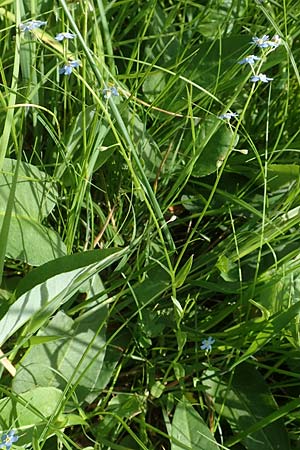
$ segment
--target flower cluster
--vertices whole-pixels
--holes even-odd
[[[268,49],[264,56],[271,51],[275,50],[280,44],[280,38],[278,35],[274,35],[271,40],[268,35],[264,35],[260,38],[256,36],[252,38],[252,43],[261,49]],[[256,73],[253,69],[253,75],[250,79],[251,82],[255,83],[259,81],[263,83],[267,83],[273,80],[273,78],[268,78],[265,74],[261,73]],[[248,63],[252,66],[256,61],[261,60],[261,58],[254,55],[250,55],[239,62],[241,64]]]
[[[68,75],[72,74],[73,69],[79,67],[80,63],[78,60],[72,60],[74,61],[70,61],[61,68],[59,70],[59,74]],[[71,40],[75,38],[76,36],[75,34],[68,32],[61,32],[56,35],[55,40],[61,42],[65,40]]]
[[[19,28],[21,32],[29,32],[39,28],[45,25],[46,25],[47,22],[38,20],[32,20],[24,23],[20,23]],[[76,60],[72,60],[74,61],[70,61],[66,64],[60,69],[59,68],[59,73],[65,75],[69,75],[72,73],[73,69],[79,67],[80,63]],[[61,32],[56,35],[54,39],[58,41],[59,42],[61,42],[65,40],[69,40],[73,39],[77,36],[76,35],[70,32]]]
[[[4,433],[1,437],[0,445],[0,449],[10,450],[14,442],[15,442],[18,440],[18,436],[14,430],[12,430],[7,433]]]
[[[24,23],[20,23],[19,28],[21,32],[29,32],[44,26],[48,22],[37,20],[32,20]],[[80,62],[77,60],[71,60],[59,69],[59,74],[62,75],[68,76],[72,74],[74,68],[78,68],[80,66]],[[104,99],[108,99],[112,96],[119,96],[119,93],[116,87],[112,86],[113,87],[105,87],[102,92]],[[75,39],[76,35],[70,32],[61,32],[56,35],[54,39],[59,42],[66,40],[70,40]]]
[[[251,54],[238,61],[238,64],[242,65],[249,64],[251,68],[253,74],[250,78],[250,82],[254,83],[258,82],[267,83],[274,79],[269,77],[265,74],[259,72],[260,67],[261,69],[262,63],[258,64],[258,69],[256,72],[254,69],[254,65],[259,61],[263,61],[263,58],[260,57],[253,54]],[[264,51],[263,55],[264,57],[271,51],[275,50],[280,44],[280,38],[278,35],[274,35],[270,40],[269,35],[264,35],[261,37],[253,37],[251,42]],[[227,112],[218,116],[219,119],[225,120],[229,120],[233,118],[238,116],[238,113]]]

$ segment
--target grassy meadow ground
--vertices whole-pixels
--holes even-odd
[[[44,450],[295,450],[300,449],[300,275],[299,242],[300,205],[299,34],[300,3],[296,0],[78,0],[9,0],[0,2],[0,78],[0,348],[0,448]]]

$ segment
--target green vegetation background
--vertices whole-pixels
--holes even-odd
[[[8,432],[13,429],[18,437],[13,447],[40,449],[249,450],[295,450],[299,448],[300,363],[299,156],[299,0],[202,0],[91,0],[87,1],[9,0],[0,2],[0,131],[0,345],[8,361],[1,356],[0,424],[2,448],[11,449]],[[264,48],[254,44],[252,37],[264,37],[269,44]],[[267,83],[250,80],[261,73],[273,79]],[[252,64],[238,64],[250,54],[260,58]],[[74,34],[73,39],[55,40],[61,31]]]

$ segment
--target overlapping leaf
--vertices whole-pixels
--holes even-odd
[[[60,237],[56,232],[42,224],[43,219],[47,217],[53,209],[56,203],[57,193],[55,188],[48,178],[46,174],[33,165],[26,163],[21,163],[19,171],[9,232],[9,238],[7,243],[6,254],[7,257],[24,261],[32,265],[37,266],[66,254],[66,248]],[[11,187],[14,172],[16,165],[16,161],[11,159],[5,159],[3,167],[0,173],[0,229],[1,229]]]

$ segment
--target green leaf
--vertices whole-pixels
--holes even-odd
[[[198,26],[199,28],[199,32],[204,36],[210,38],[214,38],[216,34],[216,27],[221,26],[224,21],[229,19],[230,15],[229,16],[228,11],[224,8],[224,3],[226,6],[226,2],[222,2],[217,9],[202,6],[204,10],[203,18],[200,22]]]
[[[46,174],[31,164],[24,163],[20,163],[17,182],[14,202],[10,224],[9,233],[9,237],[6,250],[6,257],[21,260],[35,266],[40,265],[48,261],[66,254],[66,248],[59,235],[54,231],[42,225],[41,221],[50,214],[56,203],[57,193],[53,185],[48,179]],[[0,229],[1,229],[11,187],[17,161],[5,158],[3,168],[0,172]]]
[[[184,399],[178,403],[175,411],[171,429],[171,439],[172,441],[171,450],[218,450],[219,448],[212,434],[205,423],[202,418],[193,407],[186,399]]]
[[[237,366],[263,348],[270,340],[275,338],[279,333],[282,333],[282,331],[294,318],[300,314],[300,303],[299,301],[293,305],[285,311],[282,312],[273,316],[268,320],[261,323],[261,327],[262,331],[257,334],[246,351],[231,367],[231,369]]]
[[[166,73],[165,73],[161,71],[156,71],[148,74],[143,84],[143,91],[149,100],[150,101],[154,102],[159,94],[162,92],[165,87],[166,83]]]
[[[17,299],[10,307],[8,311],[0,321],[0,346],[14,333],[28,321],[31,319],[30,325],[27,330],[28,333],[33,333],[70,298],[80,289],[81,285],[98,272],[116,261],[123,256],[127,252],[127,248],[123,250],[110,249],[91,251],[64,257],[46,264],[33,270],[22,280],[17,291]]]
[[[251,364],[243,364],[235,369],[233,378],[229,377],[225,377],[221,379],[216,375],[208,371],[205,375],[205,385],[209,386],[207,393],[212,397],[217,412],[221,414],[229,423],[233,431],[241,434],[241,440],[248,450],[278,450],[290,448],[287,432],[281,419],[276,421],[276,415],[277,405],[264,379],[256,369]],[[252,432],[245,436],[243,433],[251,427]],[[273,422],[267,417],[271,415]],[[235,442],[240,441],[236,438]]]
[[[103,165],[107,159],[111,156],[117,147],[109,148],[103,146],[103,141],[110,129],[110,128],[105,121],[100,119],[96,111],[95,106],[85,107],[84,112],[80,112],[73,121],[66,135],[64,144],[66,151],[63,162],[55,167],[55,178],[58,179],[63,178],[64,184],[68,186],[71,185],[75,188],[77,181],[76,177],[72,171],[70,171],[70,166],[75,165],[80,163],[82,156],[82,137],[83,133],[87,133],[90,137],[89,145],[93,150],[89,156],[88,173],[89,175]],[[55,158],[53,162],[55,164]]]
[[[48,418],[57,413],[64,397],[61,391],[52,387],[38,387],[23,394],[4,398],[0,400],[0,426],[3,431],[7,431],[11,429],[21,429],[19,433],[18,447],[31,443],[33,432],[39,434],[46,431],[47,427]],[[48,433],[52,434],[49,428]]]
[[[168,289],[170,285],[170,276],[166,270],[158,264],[156,264],[148,269],[147,277],[140,283],[134,288],[134,295],[139,305],[144,306],[150,305],[152,301]]]
[[[271,315],[275,315],[277,313],[285,313],[290,310],[292,305],[299,304],[300,300],[300,272],[299,268],[292,270],[290,262],[286,264],[283,264],[281,270],[276,272],[277,274],[275,278],[270,270],[269,276],[270,274],[270,279],[266,282],[263,285],[259,290],[259,303],[269,311]],[[286,326],[291,333],[295,341],[295,345],[298,346],[299,333],[299,329],[300,307],[298,311],[288,322]]]
[[[102,421],[101,420],[98,426],[97,425],[96,438],[97,442],[101,442],[103,437],[109,438],[114,440],[114,436],[117,436],[118,426],[120,422],[119,418],[128,419],[142,413],[143,398],[137,395],[133,394],[119,393],[114,396],[110,401],[105,409],[105,415]]]
[[[136,144],[137,149],[140,160],[143,166],[144,171],[148,179],[151,180],[155,179],[158,170],[162,159],[160,151],[157,145],[154,140],[147,131],[144,123],[137,115],[132,113],[128,108],[123,113],[123,119],[127,124],[128,130],[133,140]]]
[[[272,192],[285,188],[290,188],[294,184],[299,184],[300,178],[300,166],[295,164],[269,164],[268,167],[268,189]],[[259,180],[260,184],[262,181],[262,177],[260,177]]]
[[[223,254],[218,257],[218,262],[217,260],[216,267],[219,269],[221,277],[226,281],[231,282],[238,281],[238,267],[227,257]]]
[[[9,238],[7,244],[6,257],[9,258],[23,261],[33,266],[38,266],[62,256],[66,254],[67,250],[65,245],[61,239],[58,233],[30,219],[13,216],[11,218],[9,233]],[[3,216],[0,215],[0,228],[2,225]]]
[[[165,385],[158,380],[157,379],[151,387],[150,390],[151,396],[153,396],[155,398],[160,398],[163,393],[165,389]]]
[[[197,141],[200,148],[200,154],[196,161],[192,172],[195,177],[202,177],[208,175],[214,172],[219,168],[220,168],[229,151],[233,149],[238,141],[238,136],[234,136],[233,132],[226,124],[222,122],[218,124],[219,119],[210,119],[203,122],[200,126],[200,130]]]
[[[175,283],[176,288],[177,288],[181,287],[184,283],[191,269],[193,263],[193,259],[194,255],[191,255],[184,265],[180,270],[176,276]]]
[[[145,50],[148,59],[152,61],[158,61],[159,65],[170,67],[174,64],[178,55],[183,50],[183,46],[176,35],[175,28],[172,18],[172,13],[168,13],[157,4],[156,4],[152,14],[149,30],[150,34],[158,37],[154,42],[146,45]],[[173,33],[171,40],[170,38],[169,33]]]
[[[167,36],[163,37],[163,26],[159,25],[153,34],[162,35],[161,40],[146,48],[145,60],[151,55],[151,60],[157,65],[152,72],[148,72],[143,85],[143,89],[149,100],[156,103],[160,108],[177,113],[183,113],[187,106],[186,94],[187,84],[187,79],[204,88],[214,92],[217,84],[219,89],[228,91],[244,81],[245,75],[242,67],[240,73],[232,72],[240,57],[250,46],[250,40],[248,35],[233,35],[229,37],[217,39],[213,42],[205,42],[189,48],[189,56],[186,55],[186,44],[176,39],[176,34],[172,40]],[[170,67],[176,64],[177,70],[170,74]],[[212,27],[215,36],[215,24],[209,22],[206,26]],[[165,67],[167,71],[159,70],[157,66]],[[200,92],[195,89],[196,96]],[[226,75],[221,77],[220,74]]]
[[[22,359],[21,364],[13,381],[13,390],[18,393],[24,392],[36,386],[52,386],[64,390],[68,382],[72,386],[77,385],[76,394],[79,401],[83,401],[94,390],[99,393],[98,386],[101,375],[101,371],[105,353],[105,337],[107,308],[99,306],[92,309],[87,313],[74,320],[62,312],[58,312],[44,329],[39,331],[38,336],[43,337],[56,335],[60,337],[53,341],[31,347]]]

